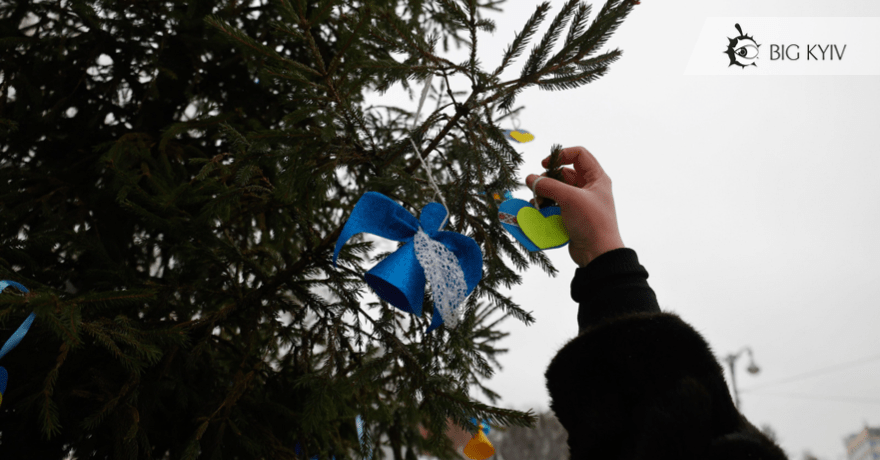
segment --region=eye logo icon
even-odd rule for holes
[[[733,39],[728,38],[729,42],[727,49],[724,53],[728,55],[730,62],[729,67],[734,64],[738,65],[742,68],[749,66],[757,66],[753,60],[758,58],[759,45],[755,42],[753,37],[744,34],[738,22],[735,26],[740,35]]]

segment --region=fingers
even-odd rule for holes
[[[584,179],[577,174],[574,169],[568,168],[562,168],[562,174],[566,184],[571,185],[578,187],[582,187],[584,184]],[[532,188],[531,183],[527,177],[526,184],[530,189]],[[547,177],[547,172],[541,174],[541,176]]]
[[[583,178],[585,183],[578,183],[577,186],[582,186],[596,180],[605,174],[605,173],[598,161],[588,150],[581,146],[562,149],[560,152],[560,159],[559,164],[564,165],[569,164],[573,164],[575,168],[576,176],[579,180]],[[542,161],[542,166],[549,167],[549,156]],[[570,182],[566,176],[566,181],[572,184],[576,182]]]
[[[471,440],[472,436],[465,430],[461,427],[457,425],[449,419],[447,419],[447,430],[446,434],[453,442],[454,446],[456,450],[467,444]]]
[[[583,178],[578,176],[575,170],[570,168],[562,168],[563,176],[567,184],[572,185],[579,187],[583,186],[584,184]]]
[[[548,198],[558,203],[561,203],[560,196],[564,192],[563,189],[565,187],[562,183],[551,178],[547,178],[551,180],[537,180],[541,177],[533,174],[526,177],[526,184],[539,198],[544,197]],[[540,176],[546,177],[546,172]],[[536,180],[539,183],[535,184]],[[533,202],[534,200],[529,201]]]
[[[606,175],[595,157],[583,147],[579,146],[560,150],[560,165],[573,164],[576,169],[566,168],[561,168],[565,184],[580,188],[592,183]],[[559,194],[564,192],[552,181],[541,181],[535,189],[534,183],[538,176],[531,175],[526,178],[526,184],[538,197],[538,204],[544,200],[540,198],[548,198],[559,203]],[[545,168],[549,166],[549,155],[541,162]],[[535,198],[528,201],[535,206]],[[547,177],[546,171],[540,175]]]

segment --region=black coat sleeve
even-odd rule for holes
[[[579,303],[579,334],[560,349],[547,368],[545,376],[552,409],[567,432],[572,460],[600,459],[751,460],[787,460],[784,451],[741,415],[733,403],[721,367],[708,344],[698,332],[674,313],[661,312],[654,292],[647,282],[648,274],[631,248],[621,248],[601,255],[585,267],[577,269],[572,285],[572,299]]]

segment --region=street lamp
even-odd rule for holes
[[[754,362],[751,349],[749,347],[745,347],[735,354],[729,355],[723,359],[728,362],[731,374],[731,378],[734,391],[734,399],[736,408],[739,409],[740,404],[736,385],[735,374],[735,362],[744,351],[748,351],[750,362],[750,364],[746,371],[752,374],[758,374],[761,370]]]

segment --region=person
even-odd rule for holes
[[[473,437],[468,431],[453,422],[451,418],[447,418],[447,425],[446,436],[452,441],[453,449],[461,454],[465,446]],[[425,440],[431,435],[430,431],[421,425],[419,425],[420,434]]]
[[[577,267],[571,286],[571,296],[579,305],[578,317],[579,333],[557,352],[545,372],[546,385],[551,399],[551,408],[567,432],[571,460],[601,459],[700,460],[788,460],[784,451],[743,416],[734,405],[720,365],[702,335],[673,312],[661,312],[654,292],[647,282],[648,272],[639,262],[635,251],[624,246],[618,227],[611,180],[594,156],[583,147],[570,147],[560,152],[561,164],[575,167],[563,169],[564,183],[542,175],[528,175],[525,183],[536,194],[539,207],[544,198],[554,200],[561,209],[561,217],[570,237],[569,252]],[[547,168],[549,157],[541,163]]]

